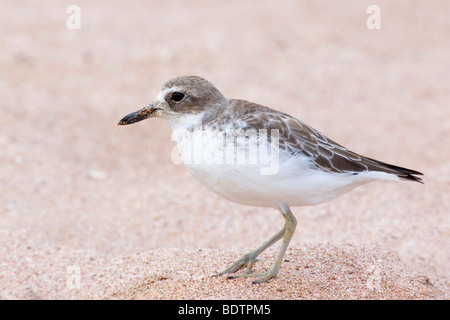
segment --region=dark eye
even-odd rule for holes
[[[185,96],[183,93],[177,92],[173,92],[171,98],[173,101],[178,102],[182,100]]]

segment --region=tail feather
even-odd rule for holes
[[[369,160],[375,163],[380,170],[376,170],[395,174],[401,179],[418,182],[424,184],[421,177],[417,177],[424,175],[421,172],[402,167],[397,166],[393,165],[373,159],[367,158]]]

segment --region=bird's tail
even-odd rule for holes
[[[373,170],[385,172],[397,175],[400,179],[418,182],[423,184],[422,178],[418,176],[423,176],[423,173],[413,170],[393,165],[373,159],[369,158],[366,159],[370,160],[373,164],[373,168],[370,169]]]

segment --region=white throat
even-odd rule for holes
[[[199,113],[186,114],[178,115],[174,115],[166,119],[171,127],[173,131],[178,130],[188,130],[194,127],[197,128],[201,128],[202,126],[202,120],[204,116],[203,112]]]

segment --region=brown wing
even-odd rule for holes
[[[388,164],[377,160],[362,156],[329,139],[324,135],[311,127],[287,114],[259,105],[247,101],[239,100],[230,100],[230,108],[233,108],[234,119],[240,119],[235,123],[235,127],[243,129],[251,128],[256,130],[261,129],[279,129],[279,144],[280,148],[289,152],[294,155],[302,154],[310,158],[312,165],[318,169],[331,172],[342,173],[356,174],[367,171],[379,171],[394,174],[403,179],[421,182],[421,178],[415,175],[423,175],[420,172]]]

